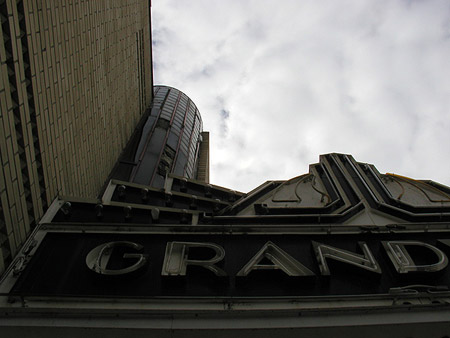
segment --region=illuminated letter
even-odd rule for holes
[[[95,272],[99,274],[106,275],[123,275],[137,270],[145,265],[147,261],[147,255],[128,253],[124,254],[123,258],[127,259],[132,258],[138,258],[138,261],[132,265],[126,268],[115,270],[110,270],[106,268],[111,257],[115,247],[128,247],[137,250],[142,250],[143,246],[132,242],[124,241],[118,241],[116,242],[111,242],[100,245],[90,251],[86,257],[86,264],[88,268]]]
[[[445,254],[439,249],[429,244],[418,241],[384,241],[382,243],[397,272],[401,273],[416,272],[436,272],[445,268],[448,264],[448,260]],[[421,265],[416,265],[406,249],[405,246],[418,246],[428,248],[437,255],[437,262],[433,264]]]
[[[327,258],[336,260],[341,262],[350,264],[368,271],[376,273],[381,274],[381,269],[369,249],[365,242],[357,242],[363,251],[363,255],[358,254],[319,243],[313,241],[312,242],[321,273],[323,275],[330,275],[330,271],[326,261]]]
[[[290,276],[311,276],[315,274],[305,267],[292,257],[273,243],[269,241],[262,248],[237,274],[237,276],[246,276],[253,270],[269,270],[280,269]],[[265,258],[269,260],[274,264],[258,264]]]
[[[178,242],[167,242],[166,249],[162,271],[162,275],[167,276],[185,276],[187,265],[194,265],[201,266],[211,271],[218,276],[226,276],[226,273],[218,267],[214,265],[220,261],[225,257],[225,252],[223,248],[217,244],[211,243]],[[188,258],[189,248],[208,248],[213,250],[216,254],[213,258],[205,260],[196,260]]]

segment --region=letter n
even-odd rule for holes
[[[322,276],[323,275],[327,276],[331,274],[327,263],[327,259],[330,259],[349,264],[374,273],[381,274],[381,268],[373,256],[370,250],[365,242],[357,242],[363,252],[363,255],[358,254],[313,241],[312,243]]]

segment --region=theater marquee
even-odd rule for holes
[[[390,294],[420,285],[427,292],[447,290],[450,283],[448,256],[450,252],[450,234],[446,232],[425,234],[421,232],[412,233],[320,234],[292,234],[288,235],[274,234],[138,233],[86,233],[54,232],[48,231],[33,256],[20,273],[10,295],[45,296],[96,296],[144,298],[167,297],[319,297],[353,295],[375,295]]]

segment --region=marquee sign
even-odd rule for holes
[[[44,239],[11,291],[11,295],[42,296],[97,296],[154,298],[161,297],[289,297],[385,294],[419,284],[426,286],[426,291],[446,290],[450,284],[450,269],[447,264],[450,251],[450,233],[435,233],[315,235],[287,235],[199,234],[65,233],[49,232]]]

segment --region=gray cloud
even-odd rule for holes
[[[262,0],[258,1],[181,0],[153,1],[153,5],[155,82],[171,85],[182,90],[193,99],[201,112],[205,128],[211,132],[211,175],[213,183],[238,190],[247,191],[269,179],[286,179],[307,172],[308,164],[317,162],[319,154],[333,152],[352,153],[357,160],[374,163],[381,172],[393,172],[417,178],[429,178],[450,185],[450,172],[447,168],[450,92],[450,78],[447,73],[450,68],[450,3],[446,1],[355,0],[327,1]]]

